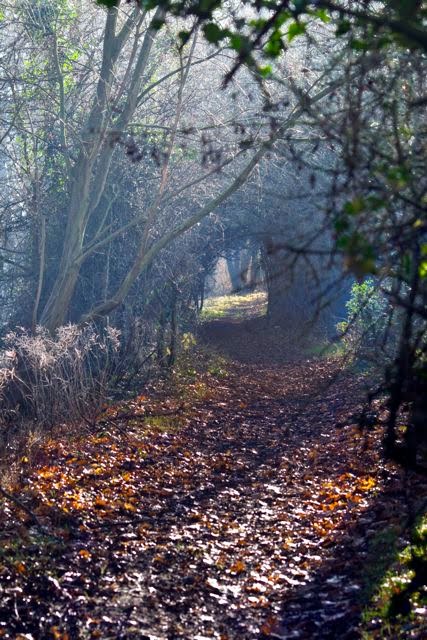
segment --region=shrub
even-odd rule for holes
[[[115,368],[119,349],[119,331],[109,327],[100,335],[93,326],[78,327],[73,324],[58,329],[54,337],[42,328],[38,328],[34,336],[22,329],[7,334],[4,340],[4,349],[0,354],[0,419],[6,420],[12,416],[14,421],[29,419],[43,426],[52,426],[59,423],[93,423],[95,417],[105,400],[109,381]]]
[[[389,320],[391,316],[389,303],[371,277],[363,282],[353,284],[350,297],[346,304],[348,315],[347,319],[337,325],[337,329],[341,335],[345,346],[352,354],[364,358],[369,358],[380,351],[384,352],[390,332]]]

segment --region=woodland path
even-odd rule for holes
[[[357,629],[363,596],[368,586],[365,562],[380,531],[389,526],[399,526],[405,502],[398,471],[379,465],[375,431],[361,437],[351,415],[360,408],[363,386],[351,373],[341,372],[338,360],[304,358],[297,361],[288,350],[288,359],[271,363],[274,344],[264,345],[257,329],[263,321],[253,318],[247,326],[232,319],[209,323],[202,329],[202,341],[228,358],[214,357],[208,371],[175,389],[173,397],[157,388],[131,402],[110,408],[101,416],[97,432],[65,443],[52,438],[34,462],[32,471],[21,478],[20,498],[33,508],[39,519],[55,536],[42,535],[14,505],[7,503],[1,536],[6,552],[0,563],[0,638],[73,640],[77,638],[174,640],[339,639],[360,638]]]

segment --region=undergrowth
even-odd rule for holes
[[[395,529],[384,532],[374,545],[371,561],[368,568],[371,588],[367,593],[371,596],[362,617],[362,640],[373,640],[403,638],[422,638],[427,631],[427,515],[423,514],[417,521],[410,535],[411,541],[400,552],[396,549],[398,541]]]
[[[321,342],[310,346],[306,349],[306,353],[308,356],[312,356],[324,358],[334,358],[338,359],[342,358],[346,355],[346,351],[342,343],[327,341],[329,342]]]

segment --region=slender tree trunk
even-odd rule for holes
[[[165,354],[165,348],[164,341],[166,320],[165,313],[162,307],[160,314],[157,335],[157,344],[156,348],[157,356],[157,360],[161,367],[163,365],[163,361]]]
[[[35,332],[36,327],[41,296],[43,288],[45,269],[46,245],[46,216],[42,213],[40,217],[41,218],[40,222],[38,256],[39,256],[38,277],[36,293],[33,307],[32,318],[32,331]]]
[[[177,292],[175,288],[174,289],[171,306],[170,325],[170,337],[169,350],[168,365],[170,369],[175,363],[176,359],[176,351],[177,329]]]
[[[226,263],[231,283],[232,288],[232,292],[236,292],[240,291],[241,287],[240,261],[240,255],[237,251],[229,254],[226,258]]]
[[[88,119],[81,149],[72,173],[70,199],[63,250],[57,276],[42,314],[41,323],[52,331],[66,321],[79,275],[87,225],[91,215],[96,209],[105,190],[114,149],[108,138],[108,127],[111,122],[109,104],[115,64],[122,48],[130,32],[130,28],[123,27],[120,33],[116,35],[117,6],[108,10],[104,38],[102,66],[95,100]],[[137,97],[140,91],[144,73],[156,32],[153,28],[149,27],[143,39],[128,92],[128,98],[123,112],[117,125],[122,129],[127,125],[137,106]],[[158,9],[153,19],[162,11]]]

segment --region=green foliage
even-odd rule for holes
[[[424,279],[427,278],[427,243],[421,246],[421,259],[419,267],[419,272],[420,278]]]
[[[298,21],[294,21],[296,22],[291,23],[288,29],[288,39],[290,43],[295,37],[296,37],[305,33],[306,29],[306,25],[303,23]]]
[[[217,355],[210,356],[207,368],[208,373],[214,377],[219,379],[228,377],[228,368],[229,364],[227,360],[223,356]]]
[[[380,531],[370,540],[367,552],[366,565],[362,590],[360,596],[361,602],[368,608],[371,604],[373,599],[380,588],[386,574],[390,567],[398,559],[398,539],[401,532],[398,527],[391,527]]]
[[[349,313],[349,321],[359,318],[365,327],[370,326],[373,322],[377,322],[385,308],[385,301],[376,288],[373,279],[367,279],[364,283],[354,283],[351,290],[351,297],[347,303],[346,307]]]
[[[341,343],[329,342],[321,342],[310,346],[306,349],[307,358],[308,357],[316,356],[314,357],[324,359],[330,360],[333,359],[337,359],[341,360],[345,354],[345,349]]]
[[[178,430],[182,425],[182,419],[178,416],[169,415],[165,416],[161,415],[156,415],[144,418],[144,425],[148,427],[151,432],[166,433]]]
[[[354,283],[351,289],[351,294],[346,306],[348,314],[347,320],[339,323],[336,328],[343,336],[344,343],[347,348],[355,353],[365,354],[375,348],[380,342],[384,334],[388,320],[389,305],[385,297],[379,290],[372,278],[368,278],[363,283]]]
[[[73,20],[77,15],[75,10],[67,0],[34,0],[30,3],[17,3],[17,9],[18,13],[22,18],[31,37],[36,41],[42,42],[45,38],[54,34],[58,31],[58,26],[66,24]],[[102,5],[109,1],[103,0]]]
[[[369,50],[380,48],[390,42],[405,48],[410,47],[427,51],[427,31],[426,27],[427,11],[425,4],[415,0],[400,2],[389,0],[378,7],[376,2],[369,0],[362,6],[353,7],[353,3],[337,3],[336,7],[320,0],[306,0],[283,4],[277,0],[249,0],[245,2],[243,11],[237,11],[228,28],[224,29],[221,23],[221,14],[218,10],[225,6],[224,0],[194,0],[189,3],[185,0],[144,0],[141,4],[148,10],[161,5],[165,10],[165,20],[160,21],[158,27],[162,26],[169,15],[196,18],[203,27],[205,38],[210,42],[215,44],[228,37],[232,48],[238,53],[239,63],[245,62],[254,65],[253,51],[260,50],[268,57],[278,57],[286,47],[283,41],[285,35],[289,42],[306,33],[306,17],[312,22],[328,23],[335,22],[336,27],[334,37],[349,37],[349,42],[354,51],[362,53]],[[95,0],[100,4],[110,8],[116,5],[116,0]],[[184,44],[188,38],[188,32],[181,32],[180,36]],[[288,22],[288,29],[281,31],[284,24]]]
[[[226,36],[226,32],[218,27],[215,23],[206,23],[203,28],[203,32],[208,42],[216,44]]]

